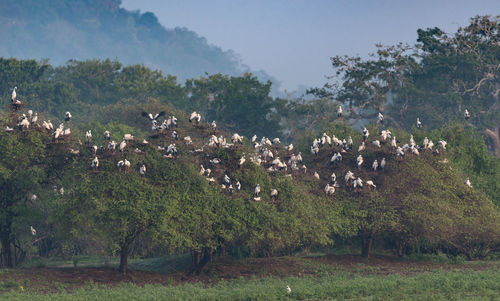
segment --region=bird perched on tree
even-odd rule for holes
[[[291,289],[287,284],[286,289],[286,293],[289,294],[291,293]]]
[[[384,169],[386,164],[386,161],[385,156],[380,163],[380,167],[383,169]]]
[[[360,152],[364,150],[365,150],[366,146],[364,140],[358,148],[358,152]]]
[[[120,143],[119,147],[119,151],[122,152],[124,151],[127,144],[125,140],[124,140]]]
[[[260,193],[261,189],[259,184],[257,184],[254,190],[254,193],[255,197],[258,197]]]
[[[337,109],[337,114],[338,118],[341,118],[342,116],[343,111],[341,106],[339,105]]]
[[[416,123],[418,129],[423,128],[423,126],[419,118],[417,116],[417,122]]]
[[[87,142],[91,140],[92,139],[92,135],[91,130],[88,130],[86,133],[85,137]]]
[[[163,111],[160,112],[154,115],[152,113],[142,112],[142,116],[150,119],[151,120],[156,120],[160,117],[165,115],[165,112]]]
[[[97,156],[92,160],[91,165],[91,167],[95,170],[97,169],[99,165],[99,161],[97,157]]]
[[[228,187],[228,191],[230,195],[232,195],[234,191],[233,185],[231,183]]]
[[[373,164],[372,165],[373,170],[376,171],[379,165],[377,160],[374,160]]]
[[[372,180],[368,180],[365,182],[370,188],[374,188],[372,189],[376,188],[376,186]]]
[[[70,121],[72,117],[71,113],[68,111],[65,113],[65,120],[64,118],[65,122],[66,122]]]
[[[318,173],[316,172],[314,172],[313,177],[317,179],[318,181],[320,178],[320,177]]]
[[[358,169],[361,169],[361,166],[363,162],[363,158],[362,155],[359,155],[357,158],[357,163]]]
[[[335,192],[335,187],[333,185],[329,185],[329,184],[328,182],[325,186],[324,190],[327,195],[330,196],[334,194]]]
[[[212,120],[211,126],[212,130],[216,130],[217,125],[215,119],[213,122]]]
[[[145,175],[146,171],[146,167],[144,164],[140,167],[139,171],[141,175]]]
[[[369,132],[366,127],[365,127],[363,131],[363,140],[366,141],[370,133]]]
[[[17,92],[17,87],[16,85],[12,91],[11,98],[12,103],[14,103],[16,101],[17,95],[16,90]]]
[[[472,188],[472,185],[470,180],[468,179],[470,178],[467,178],[464,183],[467,187]]]
[[[30,226],[31,233],[34,237],[36,235],[36,231],[34,227],[32,226]]]
[[[468,110],[466,109],[465,108],[464,116],[466,121],[468,121],[470,118],[470,114]]]
[[[381,146],[381,144],[379,140],[376,140],[372,141],[372,144],[378,147],[379,149]]]
[[[226,173],[224,176],[224,182],[228,184],[228,186],[231,182],[230,178]]]
[[[383,124],[384,122],[384,117],[382,113],[381,115],[380,111],[378,114],[378,118],[377,123]]]
[[[241,184],[238,180],[237,183],[235,185],[238,192],[241,190]]]
[[[195,121],[195,122],[197,126],[201,120],[201,115],[195,111],[191,113],[189,120],[189,122],[191,122]]]
[[[111,138],[110,133],[107,129],[104,133],[104,139],[106,140],[110,140]]]
[[[270,196],[273,201],[277,199],[276,198],[278,197],[278,190],[276,189],[272,189],[270,193]]]

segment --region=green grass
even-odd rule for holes
[[[343,300],[354,299],[377,300],[398,299],[452,300],[457,299],[491,300],[500,299],[500,271],[493,269],[478,271],[462,271],[458,270],[424,273],[412,276],[396,275],[382,276],[370,275],[366,276],[343,272],[317,277],[291,277],[281,278],[273,277],[242,279],[227,281],[222,281],[212,286],[206,286],[200,283],[175,286],[150,285],[143,287],[139,287],[132,284],[124,284],[111,288],[93,285],[78,289],[70,293],[64,292],[43,295],[30,293],[27,289],[24,293],[16,289],[0,296],[2,299],[17,300],[290,300]],[[285,292],[286,285],[290,285],[292,292],[289,296]]]

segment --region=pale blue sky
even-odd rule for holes
[[[416,41],[416,29],[436,26],[447,31],[455,31],[459,25],[466,25],[471,17],[479,14],[500,15],[500,0],[380,0],[376,1],[312,0],[126,0],[122,0],[124,8],[131,10],[152,11],[166,28],[186,27],[205,37],[210,44],[216,45],[225,50],[230,49],[240,55],[243,62],[255,70],[264,70],[281,81],[281,87],[292,91],[300,85],[313,86],[322,86],[326,80],[324,76],[332,73],[329,57],[346,54],[366,56],[374,51],[376,43],[391,44]]]

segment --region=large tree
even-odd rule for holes
[[[465,108],[472,114],[469,124],[489,136],[495,155],[500,157],[500,17],[478,16],[471,19],[471,23],[451,34],[446,33],[439,28],[419,29],[417,42],[413,45],[378,46],[378,51],[367,60],[359,57],[335,56],[331,60],[336,73],[324,87],[310,90],[317,95],[332,97],[343,103],[347,104],[351,119],[374,118],[378,111],[385,112],[386,118],[393,126],[411,128],[418,116],[426,127],[437,128],[450,121],[464,121]]]

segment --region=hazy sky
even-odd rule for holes
[[[436,26],[450,32],[455,31],[459,25],[466,25],[471,17],[479,14],[500,15],[500,0],[376,0],[370,1],[308,0],[122,0],[124,8],[131,10],[152,11],[166,28],[186,27],[206,38],[209,43],[219,46],[224,50],[231,49],[241,56],[243,62],[255,70],[262,69],[282,82],[282,87],[290,91],[296,89],[299,85],[314,86],[322,86],[326,80],[324,76],[332,73],[329,57],[346,54],[365,56],[374,51],[376,43],[393,44],[401,41],[410,43],[416,40],[416,29]]]

